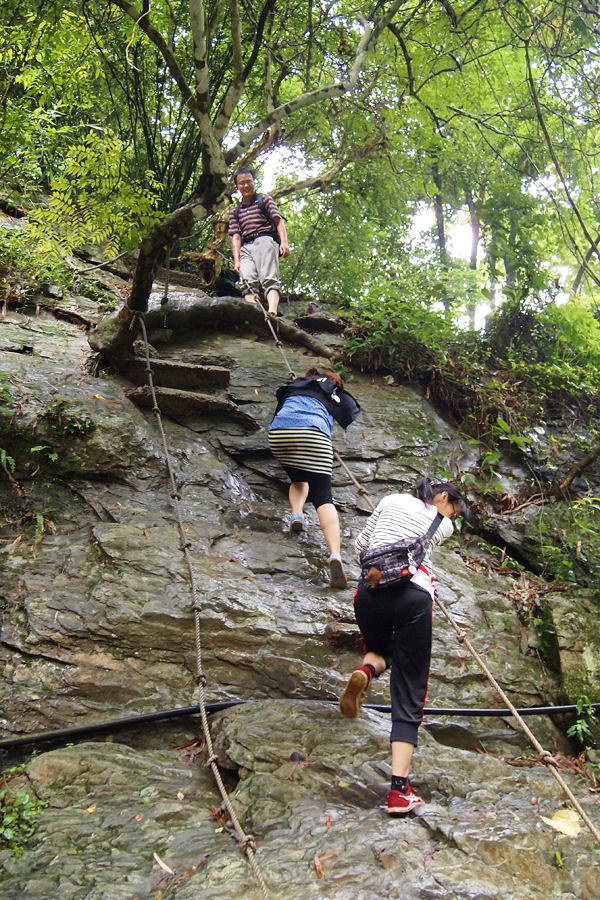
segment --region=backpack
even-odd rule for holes
[[[433,536],[441,524],[444,517],[438,512],[426,534],[416,537],[407,538],[360,553],[361,573],[362,578],[369,588],[373,589],[398,585],[408,582],[418,570],[425,556]]]
[[[279,246],[281,242],[280,236],[274,221],[268,212],[263,193],[256,193],[255,198],[259,209],[262,214],[271,224],[271,231],[265,235],[270,236]],[[239,216],[241,204],[239,202],[233,211],[237,224],[241,231],[240,218]]]

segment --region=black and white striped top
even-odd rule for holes
[[[357,553],[410,537],[417,537],[426,533],[437,513],[436,506],[426,504],[412,495],[395,493],[383,498],[367,522],[366,526],[356,539],[355,548]],[[454,528],[451,518],[444,517],[433,538],[420,568],[410,581],[416,585],[425,589],[433,596],[435,580],[430,557],[432,545],[439,544],[452,535]]]

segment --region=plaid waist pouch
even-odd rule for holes
[[[361,570],[361,575],[366,584],[372,589],[401,584],[410,580],[417,571],[425,556],[433,536],[441,523],[443,516],[438,513],[427,533],[421,536],[402,539],[398,541],[361,552],[360,556]]]

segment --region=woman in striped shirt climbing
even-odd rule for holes
[[[408,538],[425,535],[438,513],[444,517],[434,534],[422,563],[410,580],[401,584],[372,588],[361,578],[354,599],[355,616],[364,640],[365,654],[362,665],[353,672],[340,699],[340,710],[346,718],[355,719],[372,681],[391,666],[390,687],[392,710],[391,746],[392,750],[392,781],[388,799],[388,814],[405,814],[423,802],[408,783],[408,774],[426,699],[432,647],[432,610],[435,582],[430,556],[431,547],[450,537],[454,530],[453,522],[459,516],[468,517],[468,508],[452,482],[434,483],[422,478],[415,486],[411,494],[391,494],[382,499],[354,543],[358,553]]]
[[[289,529],[291,533],[302,533],[307,527],[303,511],[306,501],[310,501],[315,507],[321,528],[329,549],[330,586],[334,588],[346,588],[347,580],[342,563],[339,518],[333,501],[331,480],[333,459],[332,434],[334,420],[345,429],[356,419],[360,411],[359,403],[343,388],[342,380],[338,373],[310,368],[305,376],[281,386],[276,393],[278,405],[269,428],[269,447],[290,478],[289,499],[292,512]]]

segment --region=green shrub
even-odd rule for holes
[[[590,700],[585,694],[578,698],[576,705],[577,711],[577,721],[567,729],[567,736],[571,738],[575,738],[581,745],[586,750],[592,747],[594,742],[594,728],[597,723],[595,711]]]
[[[559,305],[548,295],[518,296],[507,290],[505,302],[489,316],[485,332],[466,330],[459,314],[466,306],[460,296],[460,272],[455,272],[443,284],[415,268],[408,271],[402,290],[390,284],[385,290],[376,288],[350,308],[352,333],[346,349],[350,358],[368,368],[391,371],[395,376],[420,384],[426,395],[466,435],[484,444],[484,450],[507,449],[518,455],[533,453],[530,437],[531,429],[546,424],[549,416],[562,414],[566,403],[585,420],[598,400],[600,389],[600,325],[589,308],[574,300]],[[590,440],[595,437],[588,427]]]
[[[70,288],[72,284],[72,271],[52,252],[44,251],[26,230],[22,231],[11,231],[0,229],[0,275],[5,282],[18,281],[20,290],[29,285],[35,286],[38,282],[48,282],[61,285],[66,288]]]
[[[37,821],[48,804],[36,798],[32,799],[26,791],[20,790],[14,792],[10,790],[9,781],[22,773],[24,767],[14,767],[0,777],[0,846],[4,845],[9,848],[12,854],[17,857],[21,855],[28,840],[34,832]]]

